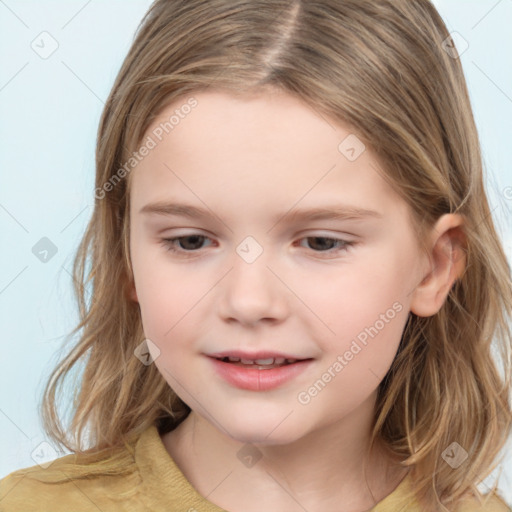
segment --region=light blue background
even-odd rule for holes
[[[37,461],[30,456],[33,451],[45,439],[36,410],[46,377],[60,357],[58,350],[65,334],[71,330],[76,320],[70,277],[73,256],[92,211],[94,180],[94,150],[96,133],[102,108],[140,20],[150,4],[150,0],[30,1],[0,0],[0,173],[0,229],[1,235],[0,270],[0,310],[3,335],[2,346],[0,400],[0,478],[16,469],[34,465]],[[466,75],[483,148],[489,199],[509,257],[512,262],[511,196],[503,191],[512,184],[512,30],[512,0],[441,0],[436,3],[450,30],[458,32],[470,45],[461,58]],[[49,58],[43,59],[31,48],[31,44],[42,31],[48,31],[60,46]],[[57,254],[45,264],[32,254],[32,247],[43,237],[48,237],[58,248]],[[512,450],[508,450],[500,487],[502,494],[512,503]],[[61,455],[43,444],[48,461]]]

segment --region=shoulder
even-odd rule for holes
[[[423,512],[424,508],[418,503],[411,477],[409,473],[400,483],[395,490],[377,505],[372,512]],[[512,512],[512,507],[506,504],[503,498],[495,493],[479,494],[477,498],[475,495],[468,495],[464,498],[455,506],[446,505],[445,510],[449,510],[452,512]]]
[[[474,498],[468,498],[461,504],[457,510],[457,512],[512,512],[512,508],[496,493],[490,493],[480,497],[480,499]]]
[[[92,472],[90,467],[75,463],[75,454],[70,454],[52,461],[50,465],[45,467],[37,465],[17,470],[9,474],[0,480],[0,511],[5,512],[16,512],[22,510],[37,510],[43,512],[62,512],[71,510],[78,512],[121,510],[125,510],[121,503],[129,502],[131,498],[137,499],[137,494],[140,483],[140,475],[129,466],[123,467],[124,471],[119,472],[119,464],[113,465],[110,469],[112,474],[108,476],[108,470]]]

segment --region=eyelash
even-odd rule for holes
[[[200,250],[192,250],[176,249],[175,242],[182,239],[192,237],[201,237],[205,239],[210,239],[204,235],[194,234],[190,234],[188,235],[183,235],[178,237],[161,239],[165,249],[169,252],[179,254],[186,258],[194,257],[194,253],[198,253]],[[329,249],[325,251],[313,251],[320,254],[325,253],[330,255],[333,254],[348,252],[349,248],[355,245],[357,242],[350,242],[342,239],[320,236],[308,236],[299,240],[305,240],[313,238],[318,238],[341,243],[342,247],[338,248],[337,250]]]

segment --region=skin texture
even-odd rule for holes
[[[139,302],[145,334],[160,351],[154,363],[172,388],[193,410],[178,428],[162,437],[167,449],[194,487],[211,501],[231,511],[326,510],[360,511],[369,509],[394,489],[406,473],[378,449],[372,455],[366,483],[363,473],[363,454],[368,442],[378,386],[394,359],[409,312],[424,316],[436,314],[465,262],[457,251],[463,219],[451,213],[440,218],[430,235],[430,258],[420,252],[406,204],[380,175],[379,164],[368,148],[352,162],[337,147],[352,131],[347,127],[326,118],[292,96],[276,91],[239,99],[220,92],[204,92],[194,96],[199,104],[132,170],[130,247],[134,276],[133,300]],[[278,351],[314,360],[307,370],[275,390],[261,392],[236,389],[218,376],[206,354],[230,349]],[[308,390],[367,327],[376,325],[378,331],[330,382],[305,404],[298,400],[299,393]],[[376,210],[380,218],[293,221],[293,210],[341,204]],[[157,201],[180,202],[212,210],[208,219],[141,214],[141,207]],[[254,238],[264,252],[250,264],[235,251],[248,235]],[[246,467],[236,455],[247,442],[252,455],[263,456],[253,467]],[[173,244],[180,253],[169,252],[161,239],[195,234],[207,237],[202,240],[185,239]],[[179,101],[166,108],[147,130],[148,134],[186,101]],[[344,250],[333,242],[322,247],[322,240],[307,237],[337,238],[355,243]],[[381,328],[376,322],[390,309],[395,313]]]

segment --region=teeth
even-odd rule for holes
[[[266,359],[256,359],[254,362],[259,365],[269,365],[274,364],[274,358],[268,358]]]
[[[266,366],[275,365],[292,364],[299,360],[295,359],[275,358],[257,359],[253,360],[251,359],[247,359],[229,356],[222,358],[223,361],[228,362],[239,363],[247,365],[257,365]]]
[[[250,365],[254,364],[261,365],[270,365],[274,364],[274,358],[260,359],[253,360],[247,359],[243,359],[242,357],[241,362],[244,364]],[[284,359],[282,359],[282,362],[284,362]]]

